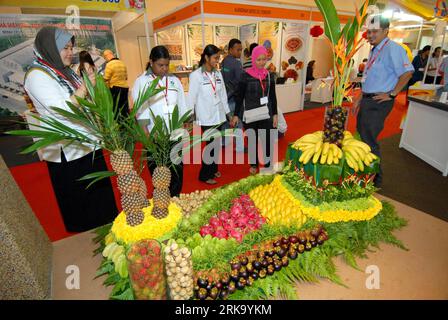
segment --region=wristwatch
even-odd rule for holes
[[[392,93],[390,93],[389,96],[390,98],[395,99],[397,95]]]

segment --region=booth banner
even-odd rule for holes
[[[157,33],[157,39],[159,45],[164,45],[168,50],[170,54],[170,59],[172,63],[186,65],[186,54],[184,38],[184,29],[181,25],[177,27],[171,28],[161,32]]]
[[[282,22],[259,22],[259,44],[267,48],[268,52],[268,61],[266,67],[271,72],[279,72],[281,46],[280,47],[281,36],[281,32]]]
[[[292,78],[295,80],[304,80],[300,78],[304,67],[306,56],[306,44],[308,37],[308,24],[304,23],[291,23],[283,23],[283,28],[281,52],[281,65],[280,76],[287,78]]]
[[[30,8],[61,8],[65,9],[71,6],[75,6],[85,10],[119,11],[128,11],[141,10],[145,8],[145,0],[56,0],[29,0],[25,1],[21,0],[2,0],[2,6],[10,6]]]
[[[243,57],[244,63],[249,57],[249,50],[250,44],[254,43],[258,43],[258,32],[257,25],[258,24],[254,23],[253,24],[249,24],[240,26],[240,39],[242,43],[243,51]]]
[[[228,46],[229,42],[231,39],[238,38],[238,28],[235,26],[228,26],[216,25],[215,28],[215,40],[214,42],[217,47],[223,52],[223,56],[227,55],[228,51]]]
[[[34,61],[33,49],[34,39],[38,31],[44,26],[52,25],[59,28],[66,29],[66,16],[13,15],[0,15],[0,107],[5,108],[12,112],[23,113],[27,108],[24,98],[23,84],[25,73],[28,67]],[[83,50],[88,50],[100,72],[104,67],[105,61],[101,55],[103,50],[107,48],[115,51],[115,44],[112,29],[111,19],[80,18],[80,29],[76,30],[73,29],[67,30],[75,36],[75,41],[73,67],[75,71],[78,69],[78,53]]]
[[[197,65],[201,59],[201,55],[203,51],[202,38],[202,25],[191,24],[193,25],[187,25],[188,40],[189,46],[190,57],[191,65]],[[213,42],[213,26],[209,25],[204,25],[205,33],[205,45],[212,44]]]

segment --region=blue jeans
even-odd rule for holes
[[[239,121],[237,126],[235,132],[234,131],[236,142],[236,151],[239,152],[243,152],[244,150],[243,127],[242,121]],[[235,101],[230,99],[228,103],[229,107],[231,116],[233,116],[235,109]],[[223,145],[225,146],[229,145],[233,137],[224,137],[223,140]],[[230,125],[229,121],[226,121],[223,125],[223,130],[230,129]]]

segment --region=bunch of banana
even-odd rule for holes
[[[346,131],[344,133],[344,139],[342,144],[342,148],[348,165],[357,172],[360,171],[364,171],[365,167],[370,165],[378,157],[371,152],[371,148],[365,143],[361,141],[356,139],[352,136],[350,132]]]
[[[125,278],[128,277],[128,271],[126,258],[125,253],[125,248],[115,242],[112,242],[106,246],[102,253],[103,256],[113,262],[115,267],[115,271],[119,274],[121,278]]]
[[[295,149],[301,150],[303,152],[306,150],[312,148],[310,147],[315,147],[315,145],[323,140],[323,132],[321,131],[316,131],[316,132],[309,134],[304,135],[295,142],[292,147]]]
[[[327,142],[323,142],[323,131],[318,131],[311,134],[305,135],[298,140],[294,143],[293,147],[302,151],[302,154],[298,161],[307,164],[312,158],[312,162],[315,164],[319,162],[319,160],[321,164],[338,164],[343,155],[342,150],[335,144]]]

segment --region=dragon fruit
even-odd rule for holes
[[[242,242],[244,235],[257,230],[261,228],[266,221],[261,215],[253,202],[248,195],[243,195],[240,197],[232,200],[232,205],[229,212],[222,210],[215,216],[211,217],[208,224],[201,227],[200,233],[203,237],[209,234],[213,237],[224,239],[228,239],[230,237],[235,239],[239,242]]]

